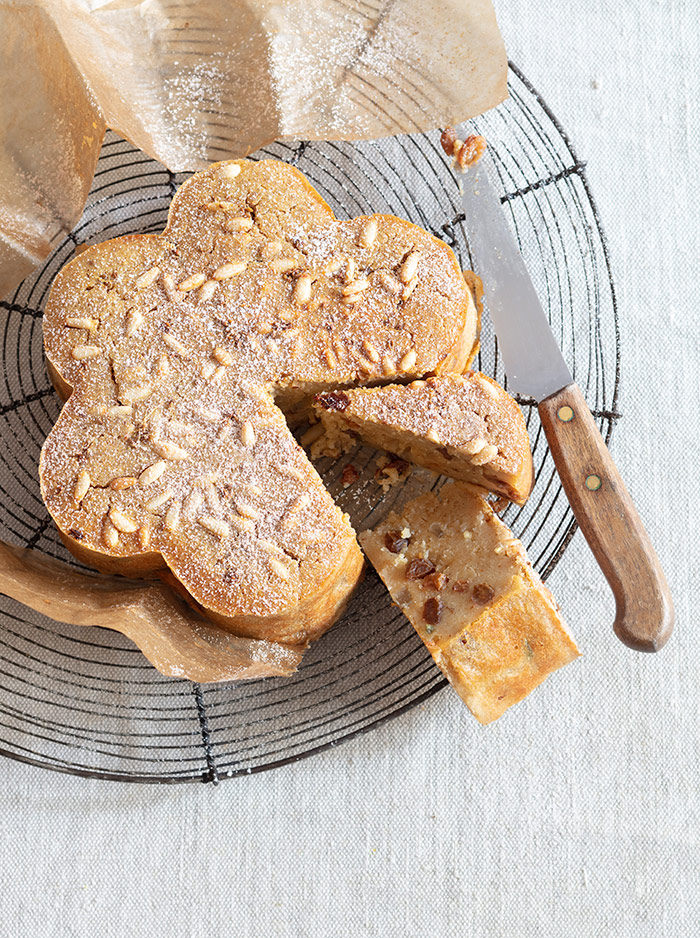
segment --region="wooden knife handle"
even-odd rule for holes
[[[639,651],[658,651],[670,636],[674,622],[674,611],[669,589],[659,561],[637,511],[597,427],[580,389],[576,384],[572,384],[539,403],[540,418],[564,489],[576,518],[615,596],[616,604],[615,633],[622,642]]]

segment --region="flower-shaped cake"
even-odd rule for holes
[[[104,572],[164,576],[212,619],[243,635],[302,645],[325,630],[337,616],[362,571],[361,554],[348,519],[337,508],[287,425],[306,411],[311,395],[324,390],[465,370],[476,338],[476,310],[454,255],[446,244],[406,221],[380,214],[341,222],[299,172],[279,161],[217,163],[184,183],[173,201],[166,230],[160,235],[127,236],[89,248],[63,268],[53,286],[44,315],[45,347],[54,382],[67,401],[43,448],[40,469],[43,498],[65,541],[76,556]]]

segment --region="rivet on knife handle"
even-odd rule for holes
[[[657,651],[665,644],[673,629],[674,613],[670,592],[659,561],[637,511],[577,385],[571,384],[539,403],[539,413],[558,472],[577,521],[613,591],[616,601],[615,633],[628,646],[641,651]]]

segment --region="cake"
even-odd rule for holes
[[[43,448],[40,463],[41,493],[65,543],[79,559],[103,572],[162,577],[210,619],[240,635],[302,646],[319,635],[337,618],[362,572],[363,560],[349,520],[335,505],[287,425],[306,413],[312,396],[321,391],[464,370],[476,343],[476,309],[451,248],[425,231],[393,216],[373,215],[340,222],[299,171],[282,162],[240,160],[215,164],[190,178],[176,193],[163,234],[126,236],[88,248],[61,270],[52,286],[44,317],[45,348],[52,380],[66,403]]]
[[[519,701],[550,674],[578,656],[576,645],[565,625],[552,596],[530,565],[524,548],[492,510],[487,500],[462,483],[447,483],[438,492],[425,494],[407,503],[400,511],[391,513],[377,528],[359,535],[362,547],[395,601],[413,625],[439,667],[479,722],[490,723]]]
[[[395,384],[373,388],[358,388],[320,393],[315,400],[315,409],[326,429],[324,448],[331,455],[336,455],[347,446],[347,434],[351,432],[367,443],[434,471],[501,495],[519,504],[526,500],[532,487],[533,475],[532,459],[526,425],[519,406],[494,380],[478,372],[464,375],[442,375],[412,382],[406,386]]]

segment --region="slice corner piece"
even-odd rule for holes
[[[400,512],[393,512],[380,526],[359,536],[363,548],[401,610],[407,616],[446,677],[480,723],[490,723],[523,698],[554,671],[578,657],[579,652],[551,594],[530,565],[523,546],[496,515],[486,500],[461,483],[448,483],[437,493],[428,493],[406,504]]]

